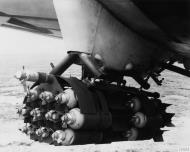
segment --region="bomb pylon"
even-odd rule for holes
[[[29,73],[25,79],[29,81],[36,81],[26,96],[24,102],[24,107],[18,112],[24,116],[24,122],[32,125],[29,126],[25,126],[21,131],[31,136],[35,140],[42,142],[54,143],[56,145],[68,145],[94,143],[105,143],[115,141],[133,141],[138,140],[153,139],[156,141],[161,141],[163,132],[160,128],[167,126],[171,126],[171,120],[174,115],[166,112],[166,108],[170,105],[161,102],[156,93],[146,92],[138,89],[125,86],[120,86],[113,84],[106,84],[100,81],[82,81],[74,77],[66,78],[58,76],[46,74],[44,74],[54,81],[41,80],[40,84],[39,82],[40,73]],[[23,73],[20,77],[20,79],[24,78]]]

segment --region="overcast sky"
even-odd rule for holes
[[[1,55],[6,54],[10,55],[13,54],[40,54],[45,53],[52,54],[50,53],[57,54],[65,54],[65,51],[63,41],[64,40],[52,37],[49,37],[45,36],[22,31],[18,30],[10,29],[2,27],[0,27],[0,53]]]
[[[22,68],[23,65],[32,70],[38,70],[38,67],[43,67],[39,70],[43,71],[48,71],[51,69],[49,64],[52,62],[56,65],[65,57],[66,53],[66,49],[64,49],[64,44],[62,39],[60,39],[52,37],[48,37],[28,32],[1,27],[0,28],[0,81],[3,75],[6,75],[4,76],[10,75],[11,79],[14,73]]]

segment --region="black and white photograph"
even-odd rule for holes
[[[0,122],[0,152],[190,152],[190,0],[0,0]]]

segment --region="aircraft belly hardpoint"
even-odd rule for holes
[[[34,5],[40,2],[33,0],[0,1],[5,7],[1,7],[0,21],[3,26],[25,30],[49,36],[62,37],[64,44],[68,51],[67,56],[56,66],[52,65],[52,69],[49,73],[35,72],[29,71],[24,69],[15,75],[24,85],[26,81],[35,82],[31,88],[25,87],[27,94],[24,99],[23,105],[17,112],[23,116],[25,125],[20,131],[30,135],[31,139],[57,145],[66,145],[96,143],[105,143],[115,141],[141,140],[152,139],[156,141],[162,141],[163,127],[167,126],[169,127],[173,126],[171,120],[174,114],[165,112],[169,104],[164,103],[159,99],[160,94],[156,92],[147,91],[150,87],[148,81],[151,77],[157,85],[162,85],[162,81],[159,77],[161,72],[167,69],[181,74],[186,76],[190,76],[190,72],[189,23],[189,15],[188,10],[190,5],[188,0],[157,0],[153,2],[149,0],[59,0],[50,1],[41,0],[40,5]],[[67,78],[61,75],[73,64],[77,64],[82,67],[81,78],[71,77]],[[125,79],[127,77],[132,77],[140,86],[141,88],[129,87]],[[185,68],[181,68],[174,65],[175,62],[183,63]],[[23,6],[18,8],[17,3]]]

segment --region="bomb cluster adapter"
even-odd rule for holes
[[[156,141],[163,141],[162,133],[165,131],[161,129],[166,126],[172,126],[171,120],[174,114],[166,113],[166,109],[169,105],[161,102],[158,93],[145,91],[141,89],[132,87],[128,87],[119,81],[115,82],[111,81],[113,77],[104,77],[97,69],[92,62],[83,55],[81,59],[81,63],[83,60],[83,73],[81,79],[74,77],[70,77],[68,78],[60,76],[73,62],[79,59],[80,57],[72,54],[60,64],[52,69],[52,70],[49,74],[38,72],[24,71],[17,73],[16,77],[20,80],[31,81],[35,83],[28,91],[23,102],[23,107],[19,111],[20,115],[23,115],[24,122],[26,125],[20,130],[30,136],[33,140],[56,145],[69,145],[95,143],[107,143],[115,141],[128,141],[154,139]]]

